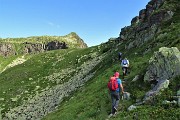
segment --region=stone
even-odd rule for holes
[[[132,105],[128,107],[128,111],[131,111],[137,108],[135,105]]]
[[[17,102],[18,98],[11,98],[12,103],[13,102]]]
[[[138,75],[136,75],[134,79],[131,81],[134,82],[138,80],[140,76]]]
[[[130,93],[128,92],[124,92],[123,95],[123,100],[130,100]]]
[[[159,49],[159,51],[154,53],[153,57],[150,58],[149,63],[149,68],[148,66],[147,71],[144,78],[144,81],[148,81],[150,82],[152,80],[163,80],[172,78],[176,76],[180,75],[180,54],[179,50],[175,47],[170,48],[164,47],[163,47]]]
[[[4,101],[5,99],[4,98],[0,98],[0,101]]]

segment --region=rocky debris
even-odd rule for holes
[[[179,50],[175,47],[169,48],[165,47],[161,47],[158,52],[155,52],[153,57],[149,60],[149,66],[145,75],[144,78],[145,81],[156,81],[168,79],[172,78],[178,75],[180,75],[180,54]]]
[[[177,101],[173,100],[173,101],[164,100],[164,101],[161,103],[166,105],[167,104],[177,104]]]
[[[69,96],[71,92],[75,91],[77,89],[81,86],[83,86],[85,82],[89,80],[93,77],[95,73],[90,73],[90,72],[94,67],[100,63],[105,56],[103,55],[102,55],[94,58],[81,65],[79,71],[67,82],[66,83],[57,85],[46,90],[40,93],[36,94],[36,96],[30,99],[22,105],[14,108],[7,112],[3,118],[3,120],[23,119],[33,120],[37,119],[41,119],[42,117],[55,110],[56,110],[57,107],[59,103],[63,101],[63,98]]]

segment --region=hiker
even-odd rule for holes
[[[121,63],[122,68],[123,72],[123,80],[125,75],[126,76],[128,71],[129,65],[129,60],[126,58],[124,58]]]
[[[119,51],[118,56],[118,57],[121,62],[122,58],[122,53],[120,52]]]
[[[109,84],[108,82],[108,87],[110,91],[112,102],[112,108],[111,113],[109,117],[111,117],[111,116],[116,114],[118,109],[118,106],[120,98],[120,92],[121,90],[123,94],[124,92],[124,91],[122,83],[120,78],[119,77],[119,72],[115,72],[114,76],[110,78],[110,80]],[[111,86],[114,87],[112,86],[117,86],[115,88],[111,88]],[[113,84],[113,82],[110,82],[112,81],[114,81],[115,84]]]

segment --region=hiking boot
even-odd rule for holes
[[[114,118],[117,114],[117,113],[116,111],[113,115]]]
[[[114,115],[112,114],[113,113],[109,114],[108,118],[110,118]]]
[[[115,114],[117,112],[117,108],[115,107],[114,106]]]

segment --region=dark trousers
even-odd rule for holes
[[[119,92],[116,91],[111,91],[111,99],[112,99],[112,114],[114,114],[116,110],[115,110],[115,108],[117,109],[118,108],[119,100],[120,100],[120,95],[119,95]],[[114,107],[116,107],[114,108]]]
[[[128,67],[122,67],[123,73],[123,77],[127,75],[128,69]]]

